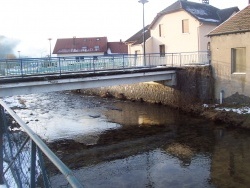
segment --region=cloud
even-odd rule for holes
[[[11,39],[6,37],[2,35],[0,35],[0,58],[5,58],[10,54],[14,54],[15,47],[19,44],[20,41],[16,39]]]

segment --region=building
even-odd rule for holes
[[[118,42],[108,42],[107,37],[98,37],[84,38],[80,38],[72,37],[74,38],[69,38],[57,39],[53,52],[53,54],[55,54],[59,57],[66,57],[87,56],[97,56],[109,54],[127,54],[127,47],[122,41]]]
[[[143,29],[141,29],[141,30],[136,33],[124,42],[128,45],[128,53],[131,54],[143,54],[143,47],[142,49],[143,41],[143,31],[144,29],[145,34],[145,43],[146,49],[145,47],[146,53],[150,53],[149,49],[151,48],[151,45],[149,41],[151,41],[151,37],[149,27],[149,25],[148,25]]]
[[[147,26],[145,46],[146,48],[146,53],[160,53],[164,54],[166,53],[183,52],[206,51],[210,40],[206,35],[212,30],[220,24],[227,20],[230,16],[239,11],[238,7],[234,7],[221,10],[206,3],[197,3],[185,0],[177,1],[160,12],[157,15],[149,26]],[[125,41],[128,46],[128,52],[133,54],[135,53],[142,52],[142,46],[143,44],[140,35],[142,36],[142,31],[139,32]],[[134,39],[138,39],[135,41]]]
[[[209,33],[208,35],[211,39],[211,61],[214,72],[215,82],[215,97],[218,99],[222,97],[229,98],[233,95],[250,97],[250,4],[247,7],[236,14],[219,26]]]
[[[119,42],[108,42],[107,45],[107,54],[128,54],[128,49],[126,44],[120,40]]]

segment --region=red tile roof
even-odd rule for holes
[[[101,52],[106,53],[107,51],[107,37],[102,37],[84,38],[76,38],[75,37],[71,38],[57,39],[57,41],[53,51],[53,54],[59,54],[78,53],[86,53]]]
[[[119,54],[119,53],[123,54],[127,54],[128,52],[128,46],[124,43],[120,41],[121,42],[108,42],[107,47],[108,45],[108,49],[110,49],[111,53],[115,53]]]
[[[247,7],[236,14],[223,23],[217,27],[212,31],[207,35],[209,36],[222,35],[235,33],[250,32],[250,5],[247,6]]]

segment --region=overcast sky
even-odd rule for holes
[[[142,28],[142,5],[136,0],[1,0],[0,5],[0,34],[12,39],[19,40],[19,44],[15,50],[16,56],[20,50],[21,56],[34,56],[38,57],[43,56],[49,53],[49,43],[48,38],[52,38],[52,50],[57,39],[60,38],[81,37],[98,37],[107,36],[109,41],[119,41],[120,39],[125,40]],[[156,14],[177,0],[149,0],[149,2],[145,4],[145,25],[151,23]],[[210,4],[218,8],[226,8],[236,6],[238,6],[240,10],[244,8],[248,5],[248,0],[210,0]],[[201,2],[201,0],[191,0],[195,2]]]

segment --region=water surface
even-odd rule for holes
[[[62,142],[72,143],[66,148],[62,148],[56,151],[62,159],[74,172],[85,187],[160,187],[193,187],[250,187],[250,139],[248,131],[227,130],[224,125],[215,124],[204,119],[189,116],[167,107],[160,105],[122,101],[80,95],[69,92],[56,92],[44,94],[12,97],[5,99],[28,124],[38,134],[49,143]],[[51,180],[54,187],[67,187],[67,183],[61,175],[56,175]]]

